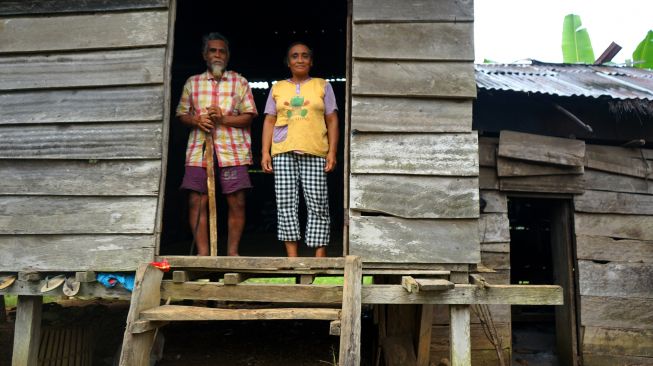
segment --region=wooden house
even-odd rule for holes
[[[469,0],[363,0],[314,2],[293,25],[278,20],[298,11],[294,2],[269,4],[258,9],[252,4],[169,0],[65,1],[0,1],[0,201],[0,273],[19,276],[17,282],[0,293],[19,295],[14,364],[36,365],[41,287],[47,275],[76,272],[77,279],[92,281],[95,271],[130,272],[139,269],[125,338],[141,349],[123,348],[123,364],[134,364],[162,321],[157,311],[143,319],[143,311],[157,307],[162,296],[226,300],[342,304],[344,313],[327,311],[324,319],[341,321],[341,365],[356,365],[360,356],[360,303],[375,305],[380,316],[379,336],[386,364],[428,365],[431,358],[451,357],[451,365],[485,364],[496,358],[496,347],[485,340],[479,320],[472,316],[471,305],[491,305],[500,335],[510,336],[510,315],[500,304],[561,304],[563,295],[559,286],[511,286],[506,267],[487,272],[476,284],[468,284],[482,259],[505,260],[507,229],[505,203],[500,194],[487,193],[484,215],[480,213],[479,176],[479,139],[472,127],[472,111],[476,90],[473,62],[473,2]],[[214,29],[225,32],[233,41],[231,64],[252,81],[279,79],[283,70],[283,45],[303,34],[317,42],[316,70],[347,80],[337,86],[344,140],[339,171],[332,184],[336,232],[340,235],[336,256],[355,255],[360,259],[290,260],[279,258],[195,258],[173,248],[178,227],[186,226],[178,190],[180,150],[184,145],[184,132],[172,116],[184,78],[202,71],[199,36]],[[201,287],[182,276],[166,281],[140,264],[165,258],[176,268],[230,272],[305,275],[345,273],[345,286],[304,288],[300,285],[281,288],[240,285],[237,279],[226,292],[227,282]],[[105,288],[95,282],[83,282],[80,295],[129,298],[125,290]],[[251,205],[261,201],[255,192],[269,192],[271,177],[257,176]],[[360,274],[376,275],[376,285],[360,287]],[[226,315],[213,312],[202,316],[224,319]],[[255,92],[258,102],[266,92]],[[248,13],[249,18],[227,16]]]

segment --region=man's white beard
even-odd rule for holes
[[[215,63],[211,64],[211,71],[214,77],[219,78],[221,77],[223,73],[225,68],[223,64],[218,63]]]

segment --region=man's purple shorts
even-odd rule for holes
[[[221,167],[216,170],[216,181],[220,182],[221,189],[223,194],[229,194],[243,189],[252,188],[252,186],[248,172],[248,166],[244,166]],[[207,182],[207,178],[206,169],[202,167],[186,166],[183,180],[180,189],[185,189],[195,191],[201,193],[208,193]]]

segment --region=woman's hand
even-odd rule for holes
[[[272,161],[271,157],[269,153],[262,155],[261,164],[262,168],[265,173],[273,173]]]
[[[336,159],[336,154],[334,151],[333,153],[329,152],[327,155],[326,160],[324,171],[328,173],[329,172],[333,171],[335,169],[337,160]]]

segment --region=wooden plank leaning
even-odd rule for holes
[[[126,327],[124,335],[119,366],[144,365],[149,364],[149,357],[156,333],[156,329],[152,329],[148,331],[140,333],[132,333],[132,327],[138,320],[141,311],[160,306],[160,288],[163,272],[156,268],[147,264],[141,264],[137,270],[130,308],[128,314]]]
[[[360,257],[356,256],[347,256],[345,260],[344,282],[342,305],[339,359],[338,366],[358,366],[360,362],[361,338],[361,299],[362,277],[362,261]]]
[[[205,134],[205,155],[204,157],[207,164],[206,168],[207,174],[207,181],[209,212],[209,225],[210,247],[210,256],[217,256],[217,242],[218,238],[217,227],[217,210],[215,198],[215,184],[214,163],[213,159],[214,153],[213,134]]]

